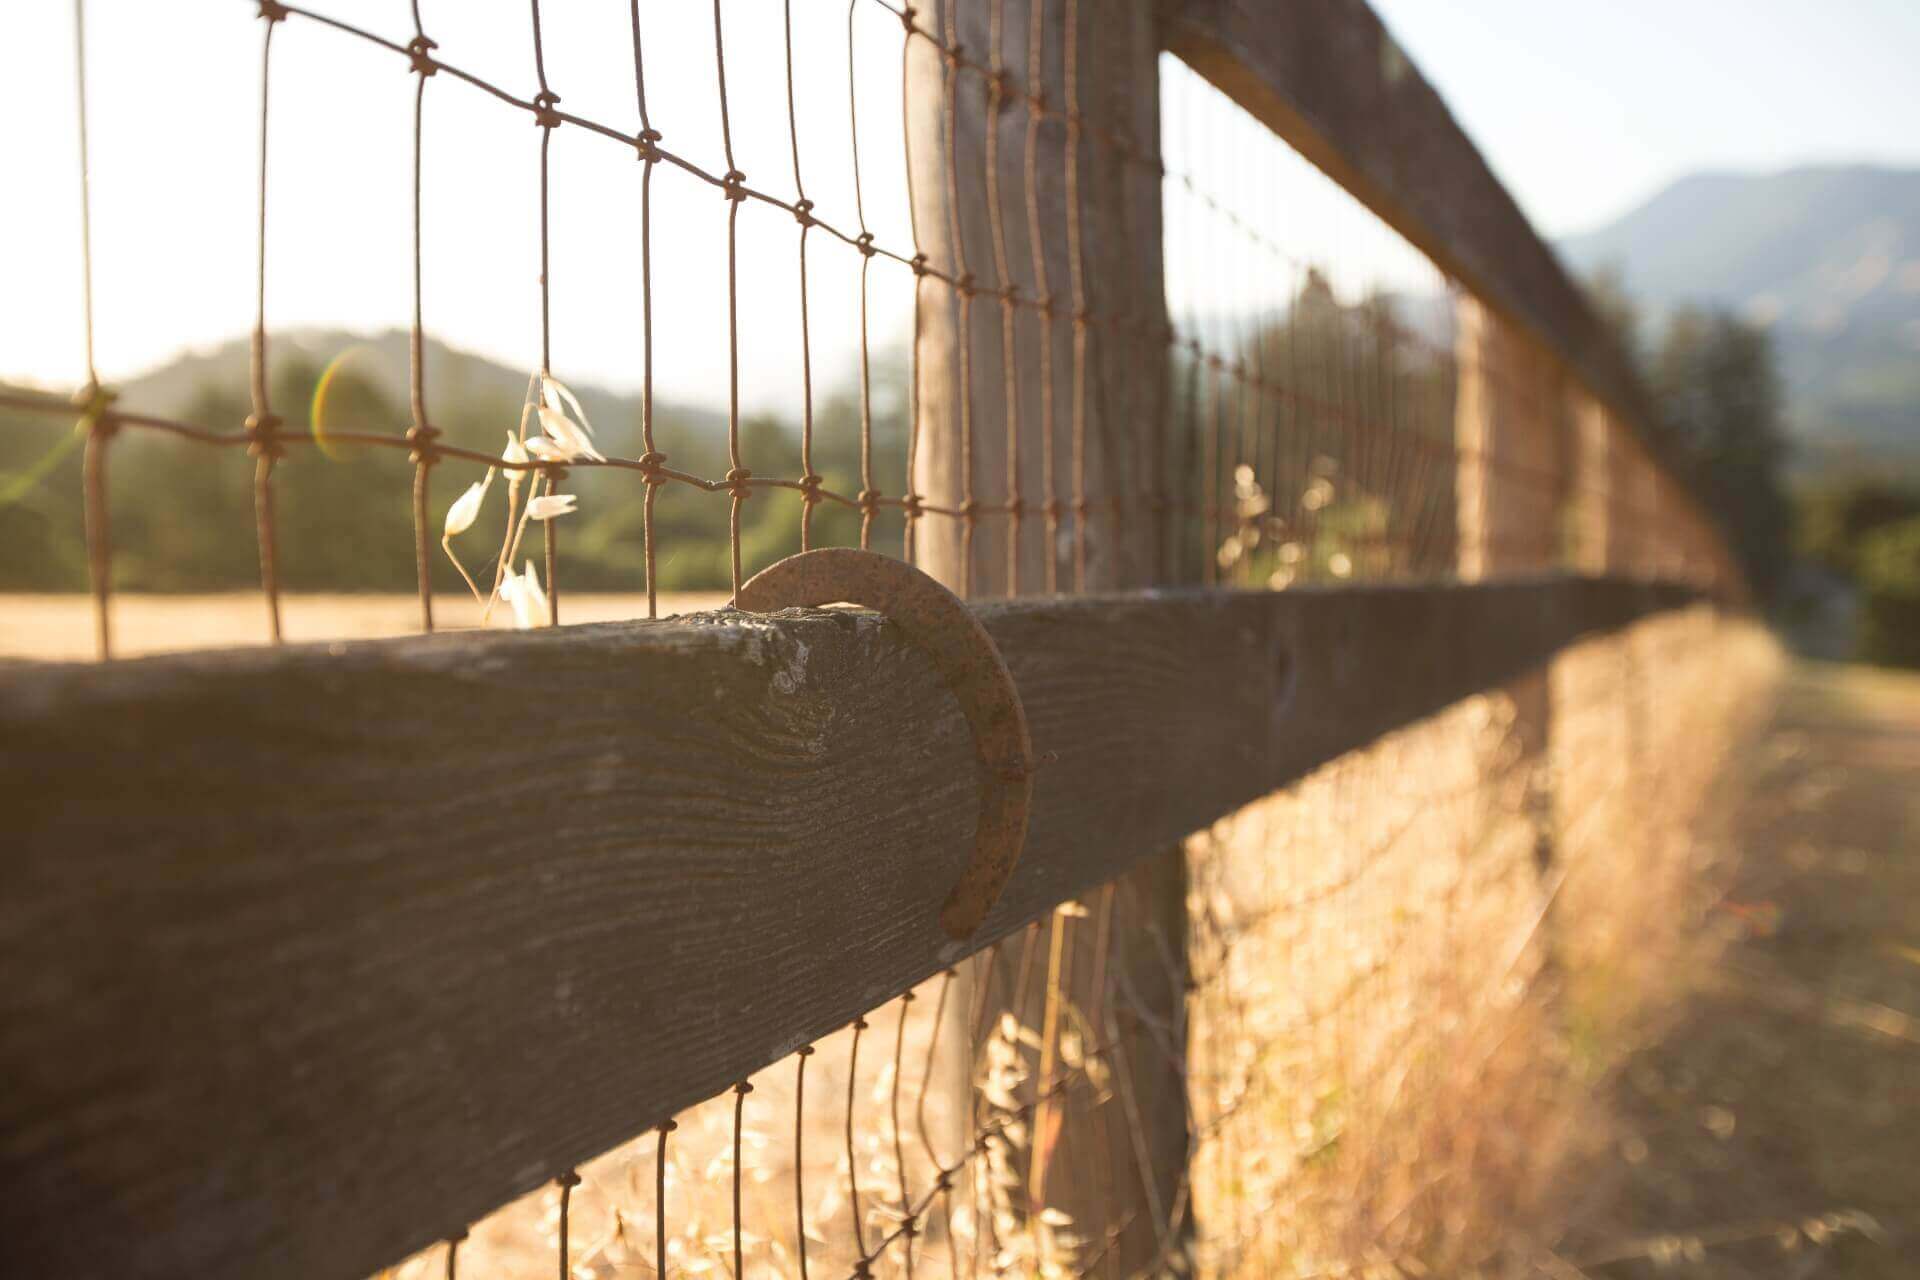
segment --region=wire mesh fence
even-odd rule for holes
[[[674,513],[698,502],[724,511],[724,582],[733,588],[781,552],[837,541],[896,548],[973,597],[1184,583],[1275,589],[1389,579],[1484,579],[1566,568],[1734,588],[1711,526],[1620,421],[1545,344],[1462,286],[1154,40],[1151,9],[1044,0],[711,7],[712,129],[690,129],[660,84],[654,8],[630,4],[631,110],[576,114],[545,42],[555,14],[530,4],[531,61],[508,78],[478,75],[415,3],[409,25],[356,24],[319,9],[260,0],[257,267],[245,421],[188,421],[121,404],[94,367],[91,251],[83,252],[87,383],[70,398],[0,390],[0,406],[53,420],[78,413],[84,526],[101,656],[111,654],[115,551],[109,469],[131,435],[162,436],[224,468],[245,453],[269,636],[281,638],[286,487],[332,448],[365,447],[394,460],[371,503],[409,500],[421,629],[432,631],[444,562],[485,609],[526,627],[561,622],[568,517],[585,502],[630,509],[647,614],[659,612],[661,562],[694,536]],[[1550,670],[1393,733],[978,953],[675,1117],[478,1224],[421,1223],[440,1244],[395,1267],[398,1274],[751,1275],[1334,1275],[1407,1263],[1467,1266],[1545,1211],[1540,1192],[1577,1121],[1574,1016],[1623,1017],[1636,983],[1597,996],[1564,975],[1607,972],[1646,946],[1646,894],[1685,897],[1685,844],[1711,770],[1767,664],[1750,634],[1701,610],[1566,654]],[[412,316],[406,430],[293,421],[271,378],[274,174],[304,161],[275,149],[276,51],[291,39],[340,41],[358,62],[414,76],[410,227]],[[439,426],[424,262],[434,247],[428,100],[482,94],[537,131],[525,184],[537,207],[538,347],[519,416],[469,440]],[[555,195],[567,166],[639,165],[629,223],[638,273],[604,283],[638,318],[638,423],[595,426],[556,369],[556,272],[584,264]],[[701,305],[723,321],[724,411],[705,435],[656,420],[656,355]],[[834,340],[855,355],[850,418],[829,433],[815,411],[823,279],[849,283]],[[758,431],[744,389],[775,330],[799,379],[785,431]],[[711,280],[661,269],[687,242],[656,231],[656,209],[677,199],[723,233]],[[845,189],[815,177],[826,102],[838,117]],[[84,213],[88,82],[81,52],[79,138]],[[774,252],[793,306],[770,321]],[[808,53],[844,45],[845,80]]]

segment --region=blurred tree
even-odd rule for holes
[[[411,591],[415,586],[412,473],[405,450],[329,440],[328,432],[348,431],[400,436],[409,424],[404,387],[384,384],[345,357],[326,367],[296,350],[277,358],[271,369],[270,398],[288,433],[313,433],[322,443],[290,443],[274,474],[282,583],[292,591]],[[173,592],[250,589],[259,582],[253,502],[254,463],[240,445],[211,446],[162,433],[128,428],[112,443],[108,471],[117,588]],[[0,410],[0,590],[77,591],[87,584],[79,445],[70,419]],[[559,523],[561,580],[566,589],[637,591],[644,587],[643,484],[632,470],[574,467],[563,487],[580,495],[579,511]],[[662,590],[722,590],[730,584],[728,497],[668,483],[656,498],[656,539]],[[815,405],[813,464],[829,489],[850,497],[861,491],[861,402],[857,374],[849,370]],[[906,357],[897,349],[875,354],[869,387],[875,486],[897,497],[906,471]],[[518,395],[457,385],[434,400],[434,421],[452,443],[492,454],[519,417]],[[743,568],[750,573],[799,547],[801,499],[793,489],[758,489],[742,510]],[[655,424],[675,468],[710,478],[729,468],[724,420],[681,421],[667,409]],[[757,477],[793,479],[802,475],[798,424],[761,414],[741,422],[741,458]],[[244,366],[236,365],[197,383],[176,417],[217,432],[237,432],[251,408]],[[464,593],[466,587],[437,545],[446,509],[484,470],[483,464],[450,461],[434,469],[429,514],[435,588]],[[505,507],[496,491],[460,552],[478,578],[489,578],[504,529]],[[813,518],[814,545],[857,545],[861,515],[836,503],[821,503]],[[897,548],[902,517],[890,509],[875,522],[874,545]],[[639,438],[638,423],[597,422],[608,449]],[[534,531],[522,551],[538,562],[541,536]]]
[[[1650,376],[1662,430],[1692,473],[1702,497],[1721,519],[1756,596],[1770,601],[1781,583],[1791,556],[1791,518],[1783,480],[1788,451],[1783,418],[1783,401],[1773,348],[1768,334],[1723,310],[1682,309],[1668,320],[1652,362]]]
[[[81,485],[82,438],[70,419],[60,420],[0,408],[0,588],[28,591],[76,591],[87,586],[86,551],[77,498]]]
[[[1639,309],[1626,287],[1624,271],[1617,263],[1598,267],[1586,281],[1585,288],[1589,303],[1636,367],[1645,365],[1646,353]]]
[[[1863,536],[1858,544],[1857,571],[1861,594],[1859,656],[1869,662],[1920,668],[1920,516],[1880,526]]]
[[[1682,307],[1668,317],[1655,342],[1645,341],[1638,308],[1625,292],[1617,272],[1604,269],[1587,282],[1589,301],[1643,377],[1654,399],[1654,432],[1670,445],[1677,462],[1726,533],[1755,594],[1765,602],[1774,599],[1791,560],[1791,511],[1784,480],[1789,448],[1784,425],[1783,398],[1775,353],[1768,333],[1723,309]]]
[[[1824,482],[1806,489],[1798,496],[1796,527],[1799,552],[1819,565],[1850,579],[1857,577],[1862,539],[1884,526],[1920,516],[1920,487],[1896,484],[1870,478],[1851,478]]]

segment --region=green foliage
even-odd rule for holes
[[[1828,569],[1851,579],[1859,575],[1859,557],[1862,540],[1880,527],[1920,516],[1920,488],[1871,479],[1851,479],[1824,483],[1800,493],[1796,513],[1797,545],[1801,554]]]
[[[1761,600],[1773,599],[1790,561],[1790,510],[1783,482],[1788,453],[1780,381],[1768,332],[1745,323],[1726,311],[1683,308],[1670,318],[1653,356],[1648,378],[1656,399],[1659,427],[1687,467],[1704,499],[1722,523],[1752,587]]]
[[[115,438],[108,452],[108,506],[112,523],[115,585],[121,589],[177,593],[245,589],[259,582],[253,460],[242,445],[215,446],[130,427]],[[290,445],[272,475],[282,584],[294,591],[408,591],[416,586],[411,467],[404,449],[334,442]],[[79,441],[69,420],[0,411],[0,590],[74,591],[87,584]],[[557,522],[565,589],[635,591],[644,588],[643,481],[633,470],[574,467],[564,486],[581,497],[578,513]],[[671,482],[657,496],[655,538],[662,591],[721,590],[730,585],[729,498]],[[433,398],[434,422],[451,444],[496,455],[519,418],[520,402],[496,377],[492,385],[451,384]],[[342,362],[334,365],[318,434],[330,430],[402,435],[410,422],[404,393]],[[852,496],[861,491],[860,402],[856,383],[826,393],[816,406],[812,464],[829,490]],[[872,376],[873,472],[879,485],[896,489],[905,471],[905,360],[897,355],[876,361]],[[794,490],[765,487],[742,504],[743,567],[749,573],[799,548],[802,499]],[[715,479],[730,469],[724,418],[662,408],[655,433],[673,468]],[[756,477],[794,479],[803,474],[799,431],[771,417],[741,423],[741,459]],[[236,432],[251,410],[244,376],[228,370],[196,381],[177,417],[215,431]],[[275,362],[270,397],[288,432],[312,432],[315,390],[325,372],[319,361],[295,354]],[[439,591],[467,590],[437,544],[447,508],[484,468],[451,459],[431,470],[429,524],[433,581]],[[496,498],[459,546],[470,569],[490,574],[505,507]],[[856,544],[861,533],[858,511],[824,502],[813,513],[814,545]],[[634,421],[595,420],[609,454],[637,456],[641,424]],[[875,521],[876,546],[901,536],[897,511]],[[540,559],[537,530],[523,550]]]
[[[1859,540],[1857,555],[1857,578],[1861,593],[1859,646],[1862,659],[1879,664],[1920,668],[1920,515],[1877,527]]]
[[[87,580],[84,532],[78,517],[77,497],[81,484],[82,438],[70,422],[54,422],[0,409],[0,549],[0,585],[20,591],[67,591],[84,589]]]
[[[1300,583],[1448,571],[1452,564],[1453,468],[1428,466],[1427,445],[1451,442],[1452,412],[1432,410],[1451,403],[1454,378],[1450,352],[1419,339],[1406,301],[1381,292],[1343,303],[1322,274],[1310,270],[1285,314],[1262,327],[1246,361],[1254,372],[1290,390],[1273,421],[1262,407],[1251,415],[1233,389],[1220,387],[1192,357],[1176,351],[1172,380],[1177,397],[1173,446],[1188,451],[1169,463],[1192,492],[1218,491],[1224,515],[1214,546],[1182,553],[1211,558],[1226,582],[1279,587]],[[1202,473],[1211,436],[1222,473],[1209,481]]]

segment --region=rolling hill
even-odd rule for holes
[[[370,335],[339,330],[295,329],[274,333],[269,349],[273,368],[296,362],[318,369],[340,359],[343,368],[374,385],[403,416],[409,397],[409,334],[395,328]],[[527,386],[527,373],[428,339],[426,346],[429,404],[435,420],[483,417],[497,421],[502,430],[513,425]],[[244,395],[250,364],[249,340],[237,337],[211,349],[186,352],[124,384],[123,403],[164,417],[184,415],[192,401],[208,387],[228,388]],[[574,386],[591,420],[603,432],[602,447],[614,453],[637,454],[642,400],[585,383]],[[725,438],[726,415],[713,409],[655,400],[655,422],[706,439]],[[456,427],[456,442],[482,448],[498,448],[497,430],[466,440]]]
[[[1686,303],[1723,304],[1771,328],[1780,354],[1802,466],[1895,465],[1920,469],[1920,171],[1864,166],[1798,168],[1766,175],[1712,173],[1685,176],[1616,221],[1558,245],[1569,266],[1583,275],[1606,265],[1621,269],[1629,292],[1655,316]]]

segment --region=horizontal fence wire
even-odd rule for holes
[[[792,12],[785,13],[792,193],[750,183],[729,158],[724,23],[716,7],[714,57],[722,126],[720,156],[706,164],[667,144],[647,105],[642,11],[631,14],[638,130],[569,113],[548,85],[533,5],[535,92],[523,97],[442,57],[417,15],[411,40],[392,39],[309,8],[262,3],[257,309],[251,363],[251,414],[232,428],[161,417],[121,404],[100,380],[92,357],[92,259],[83,155],[81,227],[88,383],[71,397],[0,389],[0,408],[79,417],[87,442],[83,510],[102,652],[108,653],[113,552],[106,479],[110,444],[122,430],[162,433],[199,444],[247,451],[254,463],[255,529],[271,637],[278,639],[282,577],[274,483],[292,446],[361,446],[406,453],[413,465],[414,548],[423,629],[433,629],[431,469],[454,462],[525,478],[528,502],[558,495],[570,471],[600,469],[639,475],[649,614],[657,611],[657,490],[674,485],[728,502],[732,585],[744,574],[741,505],[757,495],[795,493],[800,547],[811,545],[816,509],[825,504],[856,514],[864,547],[883,513],[899,513],[903,553],[912,558],[918,525],[928,516],[956,522],[968,540],[986,522],[1043,524],[1062,549],[1048,552],[1045,582],[1003,581],[1006,593],[1070,586],[1101,518],[1155,529],[1154,559],[1180,577],[1247,585],[1349,575],[1356,554],[1381,570],[1430,576],[1451,573],[1449,474],[1478,465],[1548,497],[1571,491],[1610,513],[1604,525],[1629,542],[1605,562],[1694,579],[1714,571],[1683,501],[1614,421],[1601,423],[1611,474],[1455,437],[1452,382],[1473,371],[1537,420],[1565,376],[1523,338],[1456,352],[1447,299],[1461,292],[1428,263],[1420,298],[1342,290],[1326,271],[1280,245],[1286,220],[1271,196],[1305,164],[1241,112],[1229,112],[1196,158],[1212,175],[1166,165],[1162,139],[1133,137],[1097,112],[1039,89],[1040,56],[1024,68],[946,37],[938,19],[873,0],[852,0],[845,31],[852,48],[856,12],[877,7],[898,19],[906,54],[922,43],[945,65],[948,110],[983,104],[994,120],[987,140],[1024,135],[1018,164],[988,157],[995,222],[1020,223],[1021,196],[1001,189],[1022,178],[1030,197],[1046,172],[1072,174],[1094,152],[1162,181],[1168,211],[1170,284],[1191,276],[1208,308],[1163,319],[1090,304],[1071,203],[1062,227],[1041,227],[1027,199],[1031,246],[1057,236],[1070,242],[1069,279],[1048,279],[1046,254],[1009,266],[1005,230],[997,226],[991,253],[937,253],[917,226],[911,243],[884,245],[867,226],[860,183],[858,86],[848,78],[856,225],[841,227],[819,215],[804,192],[804,142],[793,105]],[[447,441],[429,411],[422,276],[422,125],[428,81],[440,75],[524,112],[540,130],[541,374],[551,371],[549,156],[552,133],[566,127],[619,146],[641,161],[642,452],[637,456],[504,457]],[[289,21],[310,24],[410,60],[414,93],[410,427],[398,435],[344,425],[298,431],[275,410],[270,391],[267,259],[273,32]],[[1052,354],[1058,330],[1072,330],[1072,404],[1044,404],[1042,414],[1074,417],[1071,457],[1054,458],[1052,423],[1037,423],[1049,447],[1037,485],[1016,460],[1010,495],[933,502],[914,480],[923,381],[905,415],[905,474],[883,478],[875,470],[872,346],[864,301],[876,261],[913,280],[916,335],[937,290],[951,307],[1002,310],[1004,338]],[[859,489],[834,489],[813,466],[811,367],[801,418],[801,475],[756,475],[741,451],[739,308],[737,218],[745,205],[780,211],[795,220],[801,286],[797,344],[809,348],[806,275],[809,238],[817,231],[861,256]],[[658,167],[718,194],[728,230],[729,383],[726,474],[703,476],[675,467],[654,433],[651,200]],[[1202,455],[1149,458],[1125,488],[1092,493],[1083,449],[1087,431],[1112,430],[1086,392],[1087,347],[1106,340],[1171,366],[1166,422],[1134,435]],[[560,618],[558,523],[543,520],[546,620]],[[1559,533],[1512,551],[1541,567],[1561,561]],[[1346,552],[1313,551],[1337,515],[1356,525],[1334,539]],[[1175,108],[1198,79],[1168,61]],[[1253,144],[1221,165],[1221,138]],[[993,398],[970,387],[970,412],[985,415]],[[1379,227],[1354,205],[1344,225]]]
[[[681,140],[672,101],[648,100],[647,7],[630,5],[634,115],[615,123],[569,112],[545,62],[541,0],[530,0],[533,59],[517,91],[464,69],[412,6],[411,36],[389,37],[309,7],[259,0],[258,255],[248,417],[240,424],[178,420],[121,405],[94,366],[84,43],[78,73],[87,385],[69,398],[0,390],[0,407],[81,419],[88,561],[102,657],[113,652],[108,457],[126,430],[247,454],[270,637],[281,639],[282,548],[277,489],[306,446],[363,445],[407,457],[421,628],[434,630],[436,540],[451,552],[457,506],[505,475],[509,513],[490,593],[531,624],[561,622],[561,529],[575,472],[636,474],[649,616],[658,613],[662,489],[726,502],[729,585],[759,568],[742,532],[747,502],[791,491],[797,547],[819,545],[822,507],[852,514],[862,548],[898,520],[900,549],[973,597],[1185,582],[1255,588],[1398,578],[1484,578],[1565,568],[1730,585],[1713,530],[1612,414],[1541,343],[1482,303],[1192,71],[1162,56],[1147,116],[1125,75],[1124,21],[1076,0],[954,0],[922,9],[851,0],[843,14],[712,4],[719,137]],[[1679,696],[1730,641],[1722,622],[1694,615],[1562,661],[1536,685],[1492,692],[1381,742],[1193,838],[1186,850],[1095,890],[855,1021],[577,1169],[478,1225],[422,1224],[445,1241],[395,1268],[400,1274],[626,1274],[948,1275],[1330,1274],[1424,1250],[1466,1181],[1489,1188],[1474,1213],[1516,1213],[1517,1163],[1434,1120],[1531,1078],[1509,1050],[1533,1046],[1558,963],[1621,945],[1547,940],[1556,901],[1595,889],[1604,847],[1627,841],[1653,866],[1672,858],[1621,828],[1658,795],[1680,837],[1706,783],[1652,766],[1730,723],[1723,703]],[[407,61],[413,90],[409,429],[296,429],[272,398],[268,164],[300,164],[273,147],[274,42],[323,32]],[[505,455],[450,442],[435,422],[422,256],[432,239],[421,161],[432,81],[491,96],[537,127],[540,349],[526,409]],[[553,375],[551,138],[564,129],[605,143],[608,161],[642,164],[638,208],[642,451],[601,457]],[[724,474],[681,469],[655,419],[656,323],[671,323],[676,300],[655,287],[654,178],[705,191],[726,231],[727,382]],[[756,473],[743,428],[741,315],[759,284],[742,265],[740,215],[750,208],[792,220],[802,377],[797,474]],[[830,484],[817,458],[808,255],[824,239],[859,256],[857,486]],[[808,193],[808,141],[796,103],[794,23],[844,21],[854,221],[829,219]],[[862,184],[857,40],[873,13],[891,14],[900,50],[909,237],[883,243]],[[728,94],[727,36],[746,23],[780,27],[790,174],[740,171]],[[876,269],[912,288],[911,369],[902,405],[879,402],[869,304]],[[1117,282],[1116,262],[1164,259],[1152,299]],[[433,497],[434,470],[459,465],[476,478],[451,502]],[[1153,233],[1111,211],[1146,183]],[[541,523],[541,568],[513,571],[530,522]],[[1540,875],[1550,832],[1564,871]],[[1624,928],[1611,898],[1585,914]]]

